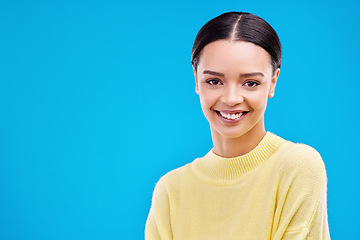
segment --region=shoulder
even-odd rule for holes
[[[299,143],[293,143],[288,141],[280,150],[279,158],[281,163],[279,171],[282,180],[288,183],[301,186],[301,188],[315,188],[319,189],[323,188],[327,181],[325,166],[322,158],[318,151],[312,147],[305,144]]]
[[[294,165],[298,167],[304,167],[309,166],[306,168],[322,168],[324,167],[324,163],[319,152],[317,151],[312,147],[308,145],[300,143],[293,143],[291,141],[286,151],[283,156],[287,159],[286,163]]]
[[[165,192],[163,191],[169,192],[170,188],[172,188],[180,182],[180,180],[186,178],[187,176],[190,172],[190,163],[185,165],[178,168],[172,170],[168,172],[160,178],[155,187],[154,194],[158,192]]]
[[[275,144],[276,147],[272,156],[272,158],[276,159],[276,163],[283,167],[287,168],[296,169],[306,168],[306,166],[311,167],[320,168],[324,167],[323,161],[321,156],[317,150],[310,146],[302,143],[296,143],[286,140],[281,137],[271,133],[271,139],[279,144]]]
[[[178,180],[183,177],[189,173],[190,167],[190,163],[187,164],[178,168],[172,170],[166,173],[165,175],[160,178],[159,182],[166,182],[171,183]]]

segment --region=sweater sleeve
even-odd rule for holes
[[[279,189],[279,193],[275,215],[275,233],[272,239],[277,240],[330,240],[328,224],[327,207],[327,198],[326,194],[327,188],[327,179],[324,164],[321,157],[317,151],[307,145],[297,144],[295,148],[290,151],[283,167],[283,179],[280,184]]]
[[[169,196],[163,179],[159,179],[161,180],[156,184],[153,195],[151,208],[146,222],[145,231],[145,240],[172,240],[172,234],[170,218],[170,209]]]

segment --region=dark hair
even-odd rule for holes
[[[261,47],[269,53],[271,57],[271,63],[274,71],[281,66],[281,57],[282,51],[280,41],[276,32],[266,21],[259,17],[250,13],[242,12],[228,12],[214,18],[205,24],[200,30],[196,36],[192,50],[191,58],[191,62],[196,71],[199,60],[201,50],[209,43],[219,40],[242,41],[250,42]]]

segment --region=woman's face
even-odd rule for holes
[[[276,83],[279,73],[279,69],[277,69],[274,75],[271,65],[271,57],[264,49],[250,42],[237,41],[219,40],[206,45],[201,51],[198,66],[196,71],[194,70],[196,85],[196,91],[199,95],[202,109],[205,116],[209,122],[213,134],[228,138],[237,138],[253,132],[265,134],[264,119],[264,114],[267,104],[268,98],[273,96]]]

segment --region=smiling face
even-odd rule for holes
[[[207,45],[202,49],[197,68],[194,72],[196,84],[196,91],[199,95],[202,109],[205,116],[209,122],[213,138],[237,138],[257,135],[263,137],[265,133],[264,120],[264,114],[267,104],[267,99],[273,96],[277,79],[280,71],[278,68],[273,75],[270,54],[260,47],[250,42],[221,40],[218,40]]]

